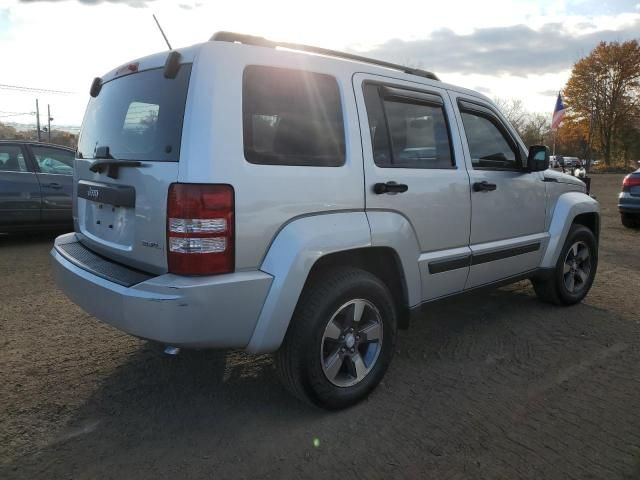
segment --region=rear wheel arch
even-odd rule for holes
[[[409,326],[409,306],[406,276],[398,253],[392,247],[365,247],[334,252],[321,257],[313,264],[302,291],[325,271],[338,266],[349,266],[369,272],[381,280],[391,292],[396,305],[398,328],[405,329]]]

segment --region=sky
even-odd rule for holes
[[[640,37],[640,0],[501,0],[428,2],[424,0],[383,2],[347,0],[324,0],[320,2],[285,0],[256,1],[158,0],[0,0],[0,121],[34,122],[35,98],[39,98],[42,123],[46,121],[47,104],[51,105],[53,125],[81,125],[91,80],[130,60],[167,49],[151,16],[156,14],[174,49],[205,41],[216,31],[227,30],[347,51],[434,71],[444,81],[479,91],[491,97],[521,99],[529,111],[551,114],[557,93],[568,80],[572,65],[602,41],[623,41]]]

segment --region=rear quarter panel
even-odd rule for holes
[[[220,183],[232,185],[235,191],[236,251],[236,270],[256,269],[261,263],[271,242],[281,228],[293,219],[318,213],[364,210],[364,191],[360,134],[355,102],[351,85],[351,71],[340,63],[321,57],[313,57],[270,49],[219,42],[211,42],[203,46],[193,67],[184,125],[178,181],[198,183]],[[313,167],[258,165],[249,163],[244,157],[242,103],[243,71],[247,65],[265,65],[330,74],[336,78],[341,96],[345,128],[346,150],[346,164],[340,167]]]
[[[310,271],[317,260],[330,253],[372,246],[368,220],[364,212],[343,212],[309,216],[288,223],[278,234],[268,252],[260,269],[274,278],[247,350],[255,353],[274,351],[280,346],[286,332],[295,308]]]

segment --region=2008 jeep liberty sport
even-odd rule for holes
[[[475,92],[445,84],[432,73],[303,45],[280,44],[256,37],[219,32],[209,42],[136,60],[94,80],[75,159],[74,232],[57,237],[52,253],[57,283],[72,300],[97,318],[136,336],[176,347],[244,349],[249,352],[276,352],[276,365],[286,386],[300,398],[331,410],[346,407],[364,398],[380,381],[392,360],[397,328],[407,328],[410,318],[430,301],[488,285],[530,278],[540,299],[567,306],[582,300],[592,285],[598,261],[599,207],[581,180],[548,169],[548,148],[539,145],[528,149],[489,98]]]

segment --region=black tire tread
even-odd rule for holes
[[[300,368],[301,349],[305,346],[305,337],[308,333],[309,324],[304,320],[309,318],[322,307],[327,298],[331,298],[343,291],[345,286],[357,280],[359,281],[366,280],[374,282],[383,287],[391,298],[388,288],[380,279],[369,272],[355,267],[333,267],[316,273],[308,281],[301,295],[293,315],[290,325],[280,349],[276,352],[274,362],[279,378],[286,389],[297,398],[306,403],[313,406],[319,405],[309,393],[301,379]],[[326,408],[340,408],[340,406],[322,405]],[[314,379],[310,378],[310,382],[314,383]]]
[[[635,216],[633,215],[621,213],[621,222],[624,227],[629,228],[636,228],[640,227],[640,215]]]
[[[564,298],[560,291],[558,283],[557,274],[558,269],[562,268],[564,260],[564,255],[565,249],[575,236],[580,234],[581,232],[593,237],[593,233],[590,229],[580,224],[573,224],[568,233],[560,255],[554,268],[554,275],[544,279],[532,279],[533,288],[537,296],[541,301],[557,305],[561,305],[565,306],[574,304],[576,301]],[[597,242],[596,245],[596,251],[594,256],[593,273],[594,277],[597,267]],[[588,286],[587,293],[591,286]]]
[[[532,280],[533,287],[536,294],[539,299],[544,302],[557,305],[563,305],[558,295],[557,289],[553,278],[549,279],[541,280]]]

